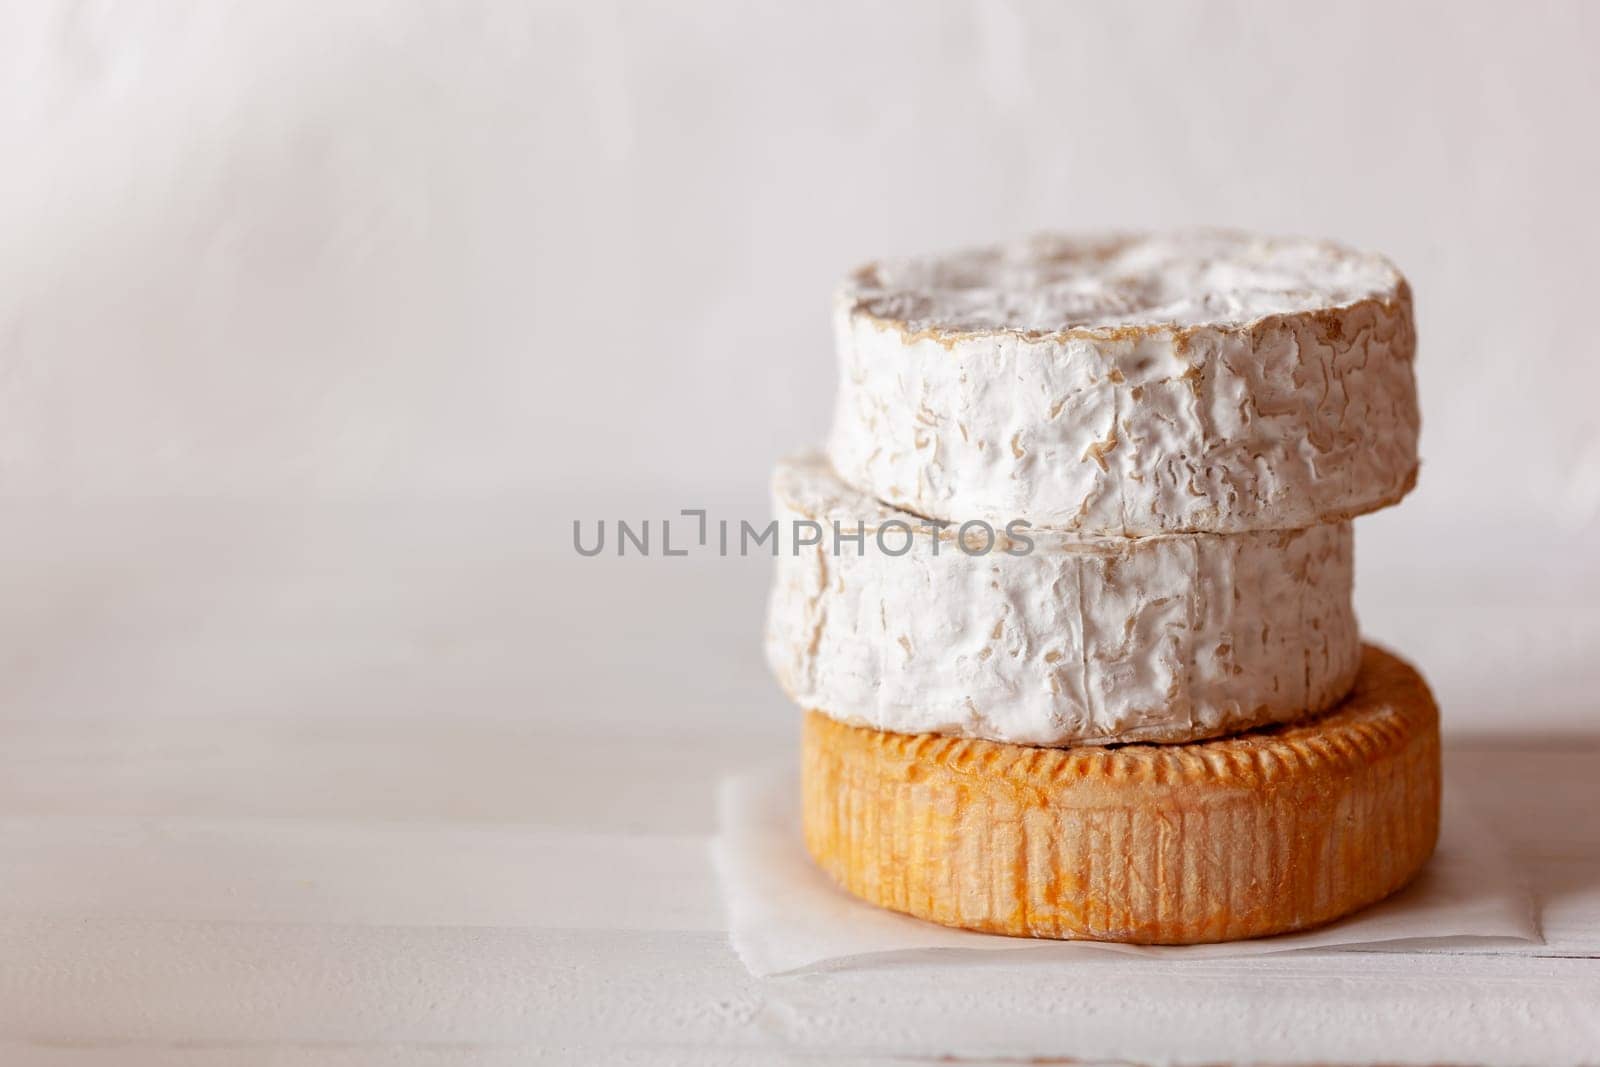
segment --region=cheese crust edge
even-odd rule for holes
[[[1413,878],[1433,852],[1439,824],[1440,768],[1437,706],[1420,675],[1396,656],[1366,645],[1355,690],[1342,705],[1313,721],[1186,745],[1051,749],[932,735],[896,734],[842,724],[815,710],[806,713],[803,733],[802,806],[805,845],[817,863],[847,891],[874,904],[953,927],[1018,936],[1163,944],[1218,942],[1271,935],[1322,925],[1392,894]]]

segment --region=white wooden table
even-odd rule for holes
[[[890,966],[762,981],[747,976],[729,949],[707,851],[720,774],[792,753],[795,721],[760,666],[758,642],[764,560],[581,560],[566,549],[571,515],[521,502],[7,503],[0,531],[0,1065],[880,1062],[1031,1059],[1592,1062],[1600,1059],[1600,738],[1595,582],[1565,575],[1462,576],[1448,559],[1417,570],[1364,566],[1359,602],[1369,629],[1416,659],[1437,683],[1448,719],[1447,769],[1514,849],[1538,898],[1546,945],[1448,956],[1344,952],[1201,963],[1108,959],[1067,967],[1001,959],[956,967]]]

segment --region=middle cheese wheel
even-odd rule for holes
[[[1342,700],[1353,684],[1361,652],[1352,605],[1352,533],[1346,521],[1284,531],[1097,539],[1012,525],[1010,534],[978,521],[937,529],[928,519],[890,507],[845,484],[822,457],[809,454],[779,463],[772,483],[780,546],[766,637],[768,659],[779,681],[796,702],[851,724],[904,733],[934,733],[1048,747],[1138,741],[1185,742],[1314,715]]]

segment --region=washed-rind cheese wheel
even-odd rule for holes
[[[841,374],[828,454],[843,478],[886,501],[932,518],[1010,520],[1109,536],[1284,529],[1348,518],[1398,501],[1416,481],[1419,419],[1413,371],[1415,345],[1410,288],[1387,260],[1320,242],[1203,232],[1150,237],[1038,238],[1009,246],[872,264],[849,276],[836,299],[836,335]]]
[[[772,487],[781,540],[768,615],[766,653],[777,678],[795,702],[861,725],[904,733],[937,733],[1032,745],[1108,744],[1135,741],[1185,742],[1319,713],[1349,693],[1361,654],[1352,603],[1352,534],[1347,522],[1289,531],[1093,539],[1055,531],[997,529],[978,522],[937,529],[918,516],[895,510],[846,485],[820,456],[807,454],[778,464]]]
[[[803,746],[803,819],[805,844],[817,863],[847,891],[874,904],[951,926],[1018,936],[1163,944],[1211,942],[1264,936],[1318,926],[1381,899],[1410,881],[1431,854],[1438,833],[1440,774],[1437,706],[1413,668],[1386,652],[1368,647],[1354,692],[1336,711],[1305,723],[1190,745],[1049,749],[849,727],[815,711],[806,715]]]

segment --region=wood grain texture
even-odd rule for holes
[[[1363,530],[1362,622],[1425,665],[1444,712],[1447,776],[1502,838],[1532,885],[1547,942],[1461,951],[1334,952],[1193,962],[1100,957],[1061,967],[1000,954],[977,965],[925,958],[784,979],[752,979],[727,947],[707,848],[722,774],[799,758],[797,718],[764,670],[752,632],[771,572],[768,559],[572,561],[567,528],[554,524],[559,561],[526,571],[542,527],[514,509],[332,503],[287,513],[240,501],[70,502],[15,499],[3,511],[0,626],[7,650],[6,701],[0,712],[0,912],[0,1063],[25,1067],[431,1067],[509,1063],[817,1063],[977,1061],[1567,1063],[1600,1062],[1600,813],[1595,806],[1597,584],[1572,570],[1589,556],[1542,542],[1528,559],[1552,563],[1551,575],[1487,572],[1471,540],[1434,538],[1425,568],[1396,546],[1396,570],[1373,570],[1385,543]],[[370,883],[430,852],[433,842],[489,844],[470,871]],[[615,517],[615,500],[553,504],[554,514]],[[628,515],[661,516],[683,500],[630,501]],[[516,855],[537,875],[486,887],[490,865],[509,878]],[[761,514],[755,489],[741,507],[705,500],[716,514]],[[502,833],[527,833],[514,852],[493,852]]]
[[[1314,927],[1377,901],[1409,882],[1432,852],[1438,831],[1440,773],[1437,707],[1417,671],[1389,653],[1367,646],[1355,691],[1336,711],[1307,723],[1191,745],[1047,749],[927,735],[902,735],[843,725],[814,710],[807,714],[803,742],[803,815],[806,844],[816,861],[847,890],[875,904],[951,926],[1022,936],[1174,944],[1234,940]]]

